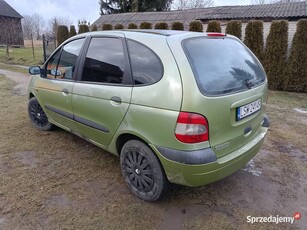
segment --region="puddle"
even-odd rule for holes
[[[262,173],[262,171],[256,167],[253,159],[250,161],[249,161],[245,167],[240,170],[242,170],[250,173],[255,176],[260,176]]]
[[[4,223],[6,220],[5,218],[1,217],[0,218],[0,225]]]
[[[47,206],[51,206],[64,207],[68,207],[70,203],[69,200],[65,194],[61,194],[63,195],[56,195],[52,196],[49,198],[48,198],[46,202]]]
[[[15,154],[18,156],[20,162],[25,165],[30,167],[34,167],[38,161],[35,156],[35,153],[31,151],[26,151],[22,152],[19,152]]]
[[[307,114],[307,111],[300,108],[295,108],[294,111],[295,111],[302,114]]]

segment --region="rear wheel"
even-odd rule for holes
[[[29,100],[28,105],[28,112],[30,119],[32,123],[37,129],[45,131],[49,130],[52,128],[52,124],[49,121],[47,116],[43,110],[39,103],[35,97],[33,97]]]
[[[146,201],[154,201],[162,197],[167,190],[168,186],[168,182],[159,161],[151,149],[147,145],[140,141],[136,140],[131,140],[125,143],[121,151],[120,160],[122,173],[126,182],[133,193],[138,197]]]

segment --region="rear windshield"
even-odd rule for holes
[[[249,89],[261,84],[265,81],[265,74],[258,60],[252,55],[248,49],[239,42],[231,38],[212,38],[201,37],[184,40],[183,43],[183,47],[191,65],[199,88],[204,95],[216,95],[232,93]]]

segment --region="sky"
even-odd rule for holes
[[[69,18],[76,26],[79,19],[84,19],[92,23],[96,21],[99,17],[99,0],[5,0],[8,4],[12,6],[15,10],[23,16],[27,15],[31,15],[35,13],[39,14],[44,17],[45,21],[47,21],[55,16]],[[252,0],[214,0],[215,6],[230,5],[244,5],[249,4]]]

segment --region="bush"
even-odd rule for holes
[[[191,23],[190,21],[189,27],[189,31],[202,32],[203,32],[203,25],[201,21],[192,21]]]
[[[152,24],[148,22],[142,22],[140,25],[140,29],[152,29]]]
[[[69,36],[68,27],[63,25],[59,25],[57,28],[57,39],[58,45],[62,44],[65,40],[69,38]]]
[[[221,27],[220,22],[213,20],[214,21],[209,21],[206,32],[216,32],[221,33]]]
[[[164,22],[159,22],[161,23],[156,23],[155,25],[155,29],[163,29],[167,30],[168,28],[168,24]]]
[[[128,25],[128,29],[138,29],[138,27],[135,23],[131,23]]]
[[[307,19],[302,19],[297,22],[297,29],[294,35],[290,54],[287,65],[287,72],[286,70],[287,77],[284,88],[289,91],[302,92],[307,92]]]
[[[97,24],[94,24],[91,29],[91,31],[97,31],[98,29],[96,25]]]
[[[285,68],[287,55],[288,41],[288,22],[285,20],[276,20],[271,23],[270,31],[267,38],[263,61],[264,67],[266,71],[268,79],[269,85],[269,89],[276,90],[283,90],[283,85],[284,79],[283,79]]]
[[[114,27],[114,29],[124,29],[124,26],[121,24],[116,24]]]
[[[89,26],[85,24],[79,24],[79,32],[77,33],[81,34],[87,32],[89,32]]]
[[[244,42],[249,49],[251,49],[254,54],[258,57],[258,59],[262,61],[263,53],[263,21],[257,20],[251,20],[253,21],[249,21],[246,27],[245,33],[245,37]]]
[[[239,38],[240,40],[242,37],[242,22],[239,20],[232,20],[228,22],[226,26],[226,34],[230,34],[235,36]]]
[[[77,34],[76,31],[75,26],[73,25],[70,26],[69,37],[72,37],[76,35]]]
[[[172,25],[171,29],[174,30],[184,30],[184,26],[183,23],[179,22],[174,22]]]
[[[113,30],[113,28],[112,24],[103,24],[102,29],[103,30]]]

